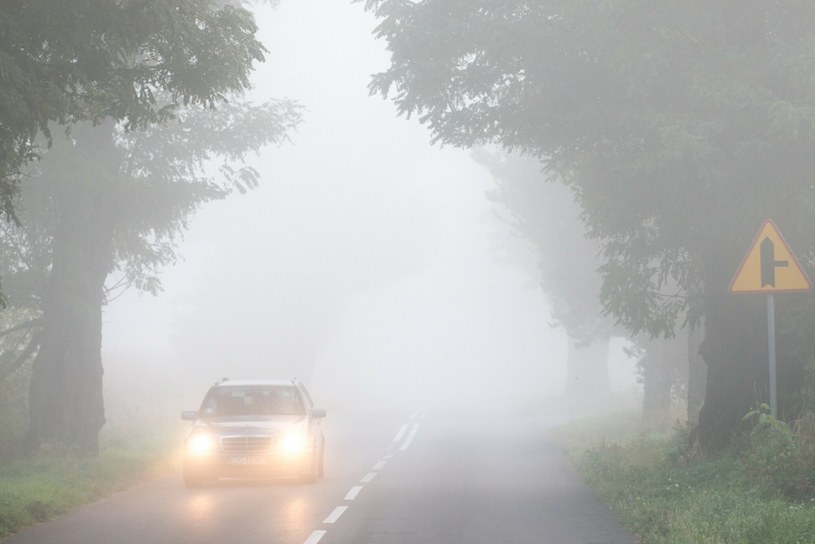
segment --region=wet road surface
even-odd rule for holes
[[[460,414],[427,410],[401,414],[330,414],[326,422],[326,477],[313,485],[282,481],[267,483],[230,482],[194,489],[184,489],[179,473],[152,481],[8,537],[2,544],[144,544],[149,543],[318,544],[634,544],[636,540],[620,528],[608,510],[580,480],[548,435],[553,420],[533,415]]]

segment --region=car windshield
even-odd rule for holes
[[[205,417],[219,417],[267,415],[305,415],[305,408],[295,387],[291,386],[220,386],[212,389],[205,398],[200,413]]]

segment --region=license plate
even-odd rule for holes
[[[227,462],[231,465],[261,465],[266,464],[266,457],[262,456],[238,456],[234,457],[229,457]]]

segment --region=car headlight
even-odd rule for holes
[[[288,455],[300,455],[306,452],[308,448],[308,437],[303,431],[291,431],[282,435],[278,442],[278,447],[281,452]]]
[[[188,438],[186,445],[186,449],[189,454],[196,455],[205,455],[209,454],[217,449],[217,444],[216,439],[213,435],[205,433],[199,433]]]

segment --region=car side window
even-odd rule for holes
[[[306,411],[301,399],[294,387],[287,387],[278,389],[278,393],[281,398],[281,410],[279,413],[283,415],[303,415]]]
[[[211,417],[217,415],[218,405],[216,395],[214,391],[210,390],[203,401],[202,406],[200,412],[204,417]]]

